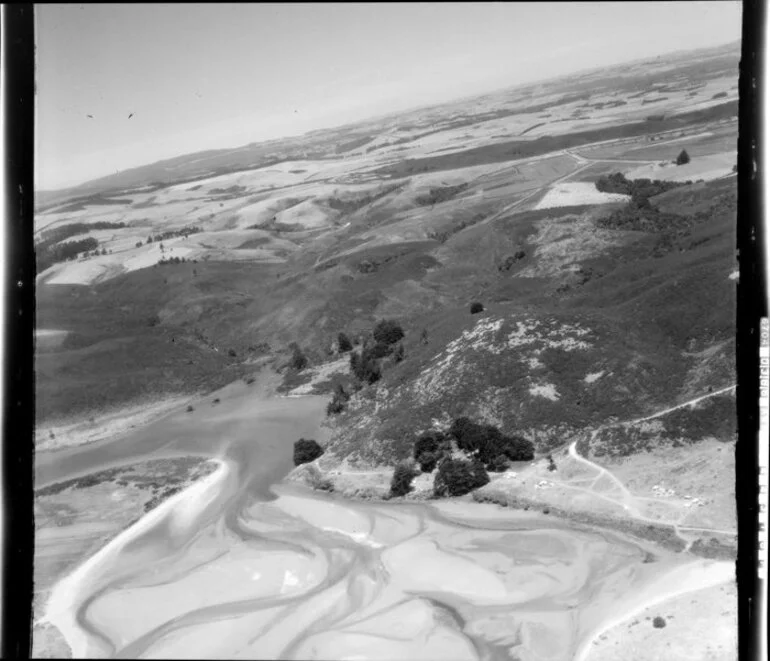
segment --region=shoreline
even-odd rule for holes
[[[687,546],[677,533],[674,525],[661,523],[657,524],[622,518],[580,510],[568,510],[549,503],[512,495],[472,492],[464,497],[434,499],[429,491],[423,489],[414,491],[407,496],[392,499],[387,496],[387,488],[382,485],[364,485],[344,484],[345,479],[354,481],[356,477],[371,476],[388,479],[383,481],[387,486],[391,471],[384,469],[368,471],[341,471],[337,469],[321,470],[315,462],[295,467],[284,481],[301,484],[317,492],[331,492],[343,499],[355,502],[392,503],[413,503],[464,502],[496,505],[514,511],[542,513],[556,518],[568,525],[576,526],[623,535],[654,545],[669,552],[686,553],[702,559],[735,561],[737,550],[734,545],[726,544],[718,539],[727,535],[712,533],[712,541],[707,544],[701,540]]]

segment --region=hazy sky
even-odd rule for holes
[[[598,66],[674,51],[723,44],[740,38],[741,6],[739,2],[678,2],[522,3],[518,2],[337,4],[182,4],[36,5],[37,76],[36,185],[39,189],[62,188],[133,166],[204,149],[230,147],[336,125],[390,112]]]

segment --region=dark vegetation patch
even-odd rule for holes
[[[41,240],[35,244],[37,271],[42,272],[54,264],[60,262],[75,259],[81,254],[96,250],[100,244],[94,237],[88,237],[75,241],[64,242],[68,238],[94,230],[115,229],[121,229],[126,227],[126,223],[120,222],[116,223],[104,221],[100,221],[92,223],[72,223],[41,231]]]
[[[347,142],[340,144],[335,147],[335,153],[340,154],[347,152],[362,146],[366,144],[372,140],[372,136],[362,136],[353,139]]]
[[[248,188],[237,184],[226,188],[213,188],[209,190],[209,194],[219,196],[216,198],[209,198],[210,201],[216,200],[231,199],[243,196],[248,190]]]
[[[293,459],[295,466],[311,462],[323,455],[325,450],[314,440],[301,438],[294,443]]]
[[[397,497],[404,496],[412,491],[412,481],[418,473],[411,462],[407,461],[403,461],[398,463],[395,467],[390,486],[390,497]]]
[[[464,183],[460,185],[431,188],[427,194],[421,195],[415,198],[415,203],[421,206],[432,206],[447,201],[451,199],[468,188],[470,184]]]
[[[519,133],[519,136],[524,135],[529,132],[546,124],[548,122],[541,122],[530,126],[525,129]],[[506,136],[499,136],[502,137],[508,137]]]
[[[203,231],[199,226],[191,225],[182,228],[178,230],[169,230],[153,235],[148,236],[147,243],[159,242],[173,238],[181,237],[186,238],[190,235],[202,232]]]
[[[54,264],[59,262],[73,260],[78,258],[78,256],[91,255],[92,251],[96,251],[99,247],[99,243],[94,237],[88,237],[80,240],[64,242],[51,246],[44,250],[36,250],[37,273],[42,272]]]
[[[90,197],[79,198],[68,205],[58,210],[61,213],[71,213],[85,210],[89,206],[118,205],[123,205],[130,204],[134,201],[130,199],[117,199],[106,197],[99,195],[88,196]]]
[[[527,461],[534,458],[534,444],[520,436],[503,434],[496,426],[473,422],[467,417],[460,417],[454,421],[448,432],[456,441],[459,448],[476,457],[489,470],[500,470],[501,459],[512,461]]]
[[[343,198],[335,197],[331,197],[325,200],[325,204],[330,208],[340,212],[341,214],[346,215],[351,214],[400,189],[401,185],[393,186],[382,186],[377,190],[359,197],[349,197]]]
[[[440,463],[437,474],[434,479],[433,491],[435,497],[455,497],[467,494],[489,483],[489,477],[482,463],[457,459],[446,459]]]
[[[186,487],[191,481],[199,479],[213,472],[216,468],[215,464],[198,457],[180,457],[171,459],[158,459],[101,471],[80,477],[48,485],[35,491],[35,497],[53,496],[69,489],[82,489],[108,483],[113,483],[119,486],[132,486],[150,491],[151,497],[143,506],[146,513],[174,494]]]
[[[261,236],[253,239],[249,239],[243,243],[238,246],[237,249],[253,249],[261,247],[272,242],[270,236]]]
[[[450,226],[428,232],[427,236],[431,239],[444,243],[457,233],[480,222],[485,219],[485,215],[480,212],[471,217],[464,218],[458,221],[453,222]]]

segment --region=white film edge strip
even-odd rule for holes
[[[768,437],[770,433],[770,326],[768,318],[764,317],[760,321],[760,333],[759,366],[760,373],[758,455],[759,480],[758,499],[759,497],[758,510],[759,515],[758,524],[758,578],[765,580],[767,575],[768,550],[767,546],[768,498],[768,461],[770,451],[768,447]]]

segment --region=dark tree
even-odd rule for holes
[[[314,440],[301,438],[294,443],[294,448],[293,459],[295,466],[311,462],[324,454],[323,448]]]
[[[375,326],[373,330],[373,338],[379,343],[388,344],[386,345],[394,344],[399,341],[405,336],[402,328],[395,320],[380,320]]]
[[[409,461],[401,461],[396,466],[392,478],[390,488],[390,495],[393,497],[399,497],[408,494],[412,489],[412,481],[417,473]]]
[[[341,353],[344,353],[352,350],[353,346],[350,340],[346,334],[340,331],[337,338],[338,348]]]
[[[462,496],[489,483],[489,478],[484,468],[480,463],[454,459],[448,459],[440,463],[434,482],[434,495],[438,497],[453,496]]]
[[[432,472],[435,468],[440,459],[447,455],[450,449],[448,440],[445,434],[439,431],[428,431],[421,434],[415,442],[413,449],[413,455],[423,472]]]
[[[676,162],[677,165],[681,165],[686,164],[690,162],[690,158],[687,152],[683,149],[677,157]]]
[[[473,302],[470,307],[470,312],[471,314],[475,314],[480,313],[484,311],[484,306],[479,302]]]
[[[553,455],[549,453],[547,457],[548,463],[549,461],[548,470],[552,472],[558,469],[557,468],[557,467],[554,460],[552,456]]]
[[[660,616],[656,616],[653,620],[653,627],[658,628],[663,628],[666,626],[666,622],[664,618]]]
[[[351,371],[358,380],[367,383],[372,384],[379,380],[381,376],[381,371],[376,359],[365,349],[361,353],[355,352],[351,352],[350,357],[350,363]]]
[[[291,346],[292,350],[292,356],[289,363],[290,367],[298,371],[303,370],[308,364],[308,360],[300,347],[295,343]]]

